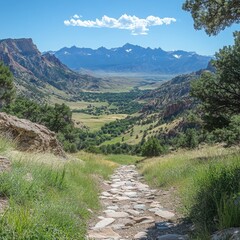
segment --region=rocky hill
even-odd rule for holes
[[[194,103],[193,99],[189,97],[190,87],[191,81],[198,78],[202,71],[197,71],[199,72],[194,72],[190,74],[180,75],[167,82],[163,83],[160,87],[142,96],[139,100],[143,100],[147,103],[142,110],[142,112],[157,112],[161,111],[163,113],[163,117],[166,118],[177,115],[179,113],[193,107]]]
[[[157,112],[161,111],[164,118],[168,118],[188,109],[194,107],[196,102],[193,98],[190,97],[190,90],[191,82],[199,78],[204,71],[215,72],[215,68],[212,65],[210,60],[205,69],[203,69],[187,74],[178,75],[169,81],[163,83],[160,87],[149,92],[140,97],[139,100],[146,102],[141,112]]]
[[[71,70],[57,59],[54,55],[47,53],[43,55],[41,53],[31,39],[7,39],[3,40],[0,40],[0,61],[2,61],[8,66],[9,66],[14,75],[18,91],[21,92],[31,97],[41,97],[45,94],[51,94],[55,89],[64,91],[69,94],[77,92],[84,89],[87,90],[97,90],[104,84],[102,79],[90,76],[91,75],[77,73]]]
[[[194,52],[178,51],[165,51],[160,48],[154,49],[142,47],[130,44],[125,44],[124,46],[117,48],[107,49],[103,47],[94,50],[90,48],[78,48],[74,46],[70,48],[65,47],[55,52],[51,52],[65,64],[72,69],[76,70],[85,69],[118,72],[143,72],[148,73],[171,74],[177,74],[193,72],[206,67],[211,57],[198,55]]]

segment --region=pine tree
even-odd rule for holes
[[[13,81],[13,76],[8,67],[6,67],[1,61],[0,63],[0,108],[1,108],[6,105],[10,104],[10,102],[14,99],[15,95],[15,89]]]

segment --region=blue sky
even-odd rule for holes
[[[69,47],[73,46],[97,48],[103,46],[109,48],[122,46],[126,43],[136,44],[145,47],[157,48],[160,47],[164,50],[181,50],[194,51],[200,54],[208,55],[212,55],[224,45],[228,45],[233,44],[233,39],[232,32],[239,29],[239,25],[235,25],[223,31],[217,37],[210,37],[203,31],[196,31],[193,27],[193,22],[190,13],[183,11],[181,8],[183,0],[6,0],[1,2],[0,29],[0,39],[11,38],[31,38],[41,51],[56,50],[66,46]],[[133,21],[133,25],[129,25],[129,21]],[[132,27],[134,24],[139,26],[136,28]],[[93,22],[85,22],[90,19]]]

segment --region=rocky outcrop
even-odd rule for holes
[[[165,119],[172,117],[170,116],[175,116],[189,108],[191,108],[195,105],[194,101],[190,96],[189,91],[190,93],[190,86],[192,81],[200,77],[201,71],[189,74],[181,75],[176,77],[171,80],[164,83],[158,88],[149,92],[142,96],[138,99],[148,102],[144,106],[142,110],[143,113],[147,111],[153,112],[160,111]]]
[[[9,115],[5,113],[0,113],[0,132],[8,136],[15,141],[20,151],[26,151],[50,152],[60,156],[65,157],[65,154],[61,146],[56,137],[55,133],[51,131],[46,127],[42,125],[34,123],[28,120],[22,119]]]
[[[0,157],[0,173],[10,170],[11,164],[11,163],[8,158],[1,156]]]
[[[171,104],[167,105],[163,113],[163,119],[166,120],[170,119],[172,117],[176,116],[180,113],[191,108],[192,104],[192,101],[188,98],[184,99],[180,100],[182,101],[175,102]]]

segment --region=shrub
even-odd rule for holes
[[[159,140],[153,137],[152,137],[147,140],[142,147],[142,155],[148,157],[158,156],[165,152],[165,148],[162,146],[160,144]]]
[[[197,147],[198,145],[198,139],[197,134],[195,129],[188,129],[186,132],[186,147],[191,148],[189,149],[193,149]]]
[[[240,142],[240,115],[235,115],[231,117],[230,122],[228,127],[222,129],[218,129],[214,131],[214,136],[215,136],[217,141],[224,141],[229,145],[239,144]]]

